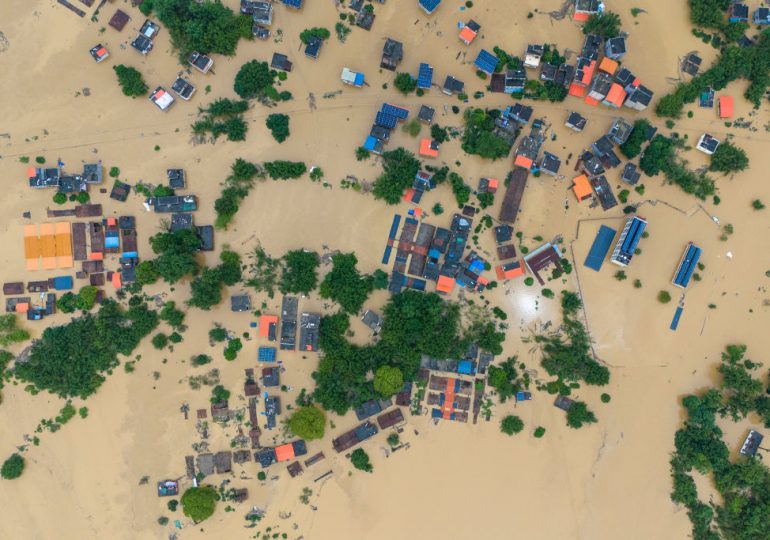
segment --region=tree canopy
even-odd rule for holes
[[[594,423],[597,421],[593,412],[589,410],[586,404],[581,401],[575,401],[570,407],[567,412],[567,425],[572,428],[577,429],[581,428],[585,424],[590,423]]]
[[[320,297],[333,300],[339,303],[346,312],[353,314],[358,313],[374,287],[374,282],[372,276],[362,276],[356,267],[357,259],[354,253],[340,254],[332,256],[333,269],[324,277],[320,287]]]
[[[279,161],[265,162],[263,165],[271,179],[276,180],[282,179],[283,180],[299,178],[307,172],[307,167],[304,162],[298,162],[277,160]]]
[[[511,357],[502,362],[499,366],[494,365],[490,365],[488,369],[488,382],[490,386],[496,390],[501,403],[503,403],[509,398],[515,396],[517,392],[523,389],[516,366],[516,357]]]
[[[10,313],[8,314],[0,315],[0,347],[4,347],[14,343],[17,343],[25,341],[29,339],[30,335],[28,331],[18,327],[18,321],[15,313]]]
[[[181,502],[184,514],[192,519],[194,522],[199,523],[209,518],[214,512],[216,508],[216,504],[219,499],[216,489],[210,485],[205,485],[197,487],[192,487],[187,489],[181,498]]]
[[[235,93],[243,99],[251,99],[264,97],[272,87],[276,76],[276,72],[270,69],[268,63],[263,61],[252,60],[242,65],[235,77],[234,86]]]
[[[289,428],[294,435],[307,440],[322,439],[324,435],[326,417],[324,411],[317,407],[311,405],[299,408],[292,414],[289,420]]]
[[[132,67],[120,64],[113,67],[123,94],[129,97],[136,97],[146,95],[148,91],[148,87],[144,81],[140,72]]]
[[[416,90],[417,86],[417,81],[408,73],[403,72],[397,74],[394,80],[394,85],[402,94],[407,95],[412,92]]]
[[[403,373],[396,367],[384,365],[377,369],[374,375],[374,390],[383,397],[387,398],[401,391],[404,385]]]
[[[241,280],[241,259],[238,253],[225,249],[220,254],[221,263],[215,267],[206,267],[191,283],[191,297],[187,303],[191,306],[206,310],[219,304],[222,300],[222,285],[233,286]]]
[[[129,309],[125,311],[114,301],[105,299],[96,315],[87,314],[64,325],[46,328],[40,339],[34,341],[25,360],[15,364],[14,372],[17,379],[31,383],[39,390],[47,390],[62,397],[79,397],[84,399],[95,392],[105,380],[104,374],[119,364],[117,354],[130,355],[144,337],[154,330],[158,323],[158,314],[150,309],[139,299],[130,304]]]
[[[729,141],[723,141],[717,148],[711,157],[711,163],[709,169],[712,171],[719,172],[726,174],[742,171],[749,167],[749,159],[745,151]]]
[[[389,204],[396,204],[400,202],[405,189],[413,185],[416,176],[420,168],[420,163],[412,153],[401,147],[391,151],[383,152],[382,156],[383,172],[375,181],[373,185],[373,193],[375,198],[384,200]]]
[[[280,284],[280,289],[283,294],[308,294],[316,288],[318,282],[317,269],[320,264],[320,260],[318,254],[313,251],[299,249],[287,252],[283,258],[284,266]]]
[[[361,448],[357,448],[352,452],[350,457],[352,463],[355,468],[367,472],[373,472],[373,467],[370,462],[368,454]]]
[[[633,159],[641,153],[641,148],[645,141],[647,132],[652,126],[646,119],[639,119],[634,122],[633,129],[628,138],[619,148],[622,154],[629,159]]]
[[[270,130],[272,135],[277,142],[280,143],[284,142],[290,135],[289,124],[289,116],[285,114],[270,114],[266,120],[266,127]]]
[[[215,226],[219,229],[226,229],[240,208],[240,204],[254,186],[254,182],[256,178],[264,177],[264,171],[260,170],[256,165],[243,159],[239,158],[231,165],[231,173],[226,179],[224,184],[225,186],[220,196],[215,202],[214,206],[217,216],[215,222]]]
[[[0,471],[0,476],[6,480],[11,480],[20,477],[23,472],[25,465],[24,459],[19,453],[14,453],[5,460]]]
[[[197,274],[199,267],[197,256],[201,241],[194,229],[183,229],[178,231],[158,233],[150,238],[150,244],[157,257],[154,261],[154,267],[158,274],[167,282],[173,284],[188,275]]]
[[[524,427],[524,422],[517,416],[512,415],[508,415],[502,419],[500,428],[502,432],[510,436],[514,435],[522,431]]]
[[[469,154],[476,154],[483,158],[495,160],[509,155],[512,144],[494,133],[495,119],[500,112],[496,110],[485,111],[479,108],[469,108],[464,112],[465,129],[462,140],[462,149]]]
[[[597,13],[591,14],[583,27],[583,33],[587,35],[598,35],[605,39],[615,37],[620,34],[621,20],[619,15],[610,11],[605,11]]]

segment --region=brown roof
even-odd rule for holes
[[[108,24],[115,29],[121,32],[130,19],[129,15],[121,10],[119,8],[115,13],[110,20]]]
[[[517,167],[512,172],[510,176],[510,182],[507,186],[499,217],[500,221],[512,223],[516,220],[523,195],[526,186],[529,170],[524,168]]]

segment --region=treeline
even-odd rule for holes
[[[216,214],[215,226],[219,229],[226,229],[240,208],[240,204],[253,187],[255,179],[264,177],[264,172],[256,165],[238,157],[231,167],[231,173],[224,182],[225,187],[214,205]]]
[[[706,71],[694,77],[688,83],[680,83],[674,92],[661,98],[656,107],[656,114],[662,117],[679,118],[685,104],[694,102],[705,88],[710,87],[716,90],[723,90],[730,82],[743,78],[750,82],[743,96],[757,108],[766,94],[770,81],[770,29],[766,29],[761,32],[756,45],[748,47],[729,46],[725,48],[712,66]]]
[[[667,182],[678,185],[686,193],[692,194],[702,200],[715,193],[716,189],[714,179],[706,174],[693,172],[687,168],[687,163],[678,156],[677,150],[684,147],[684,140],[677,138],[668,138],[661,135],[656,135],[645,149],[644,154],[640,160],[640,168],[647,176],[657,176],[661,171],[665,175]]]
[[[384,308],[382,328],[379,341],[373,345],[360,346],[350,343],[345,337],[349,327],[348,314],[340,313],[322,318],[319,345],[324,354],[313,377],[317,383],[312,398],[325,409],[342,415],[350,408],[376,397],[389,397],[377,392],[377,388],[393,390],[392,380],[398,380],[397,370],[404,381],[413,381],[419,368],[420,358],[423,354],[436,358],[457,358],[465,351],[469,343],[475,341],[482,349],[498,353],[505,337],[502,332],[498,332],[493,322],[481,323],[476,327],[461,331],[459,306],[442,300],[437,294],[406,291],[392,296]],[[381,370],[384,365],[394,369]],[[391,384],[385,383],[386,378]]]
[[[249,109],[249,103],[245,100],[232,100],[225,98],[220,98],[211,103],[208,107],[199,109],[200,118],[192,124],[191,129],[195,135],[202,137],[209,132],[214,140],[223,135],[227,136],[229,141],[245,141],[248,125],[243,118],[243,114]]]
[[[104,374],[119,365],[118,354],[129,356],[144,337],[154,330],[159,321],[158,314],[149,308],[139,296],[133,296],[126,311],[113,300],[105,300],[96,315],[86,314],[64,325],[46,328],[39,340],[34,341],[27,354],[16,362],[13,373],[18,380],[30,383],[38,390],[46,390],[61,397],[79,397],[84,399],[94,393],[105,380]]]
[[[358,314],[370,293],[376,288],[384,290],[387,286],[387,274],[378,268],[373,275],[361,275],[356,266],[358,261],[354,253],[340,254],[332,256],[333,269],[324,277],[320,287],[320,294],[322,298],[330,299],[339,303],[345,313]]]
[[[722,439],[723,432],[717,423],[717,415],[739,421],[753,411],[762,417],[766,427],[770,427],[770,398],[766,384],[754,378],[752,373],[761,365],[745,358],[746,346],[732,345],[727,347],[718,370],[722,378],[719,388],[713,388],[699,395],[687,395],[682,402],[687,414],[683,427],[675,433],[675,451],[670,463],[673,484],[672,501],[685,505],[693,528],[693,538],[700,540],[719,540],[723,538],[744,540],[770,538],[770,471],[758,458],[739,457],[735,462],[730,461],[730,449]],[[707,504],[700,500],[692,471],[711,476],[721,499]]]
[[[277,287],[282,294],[308,294],[316,288],[318,281],[318,275],[317,270],[320,264],[320,258],[314,251],[298,249],[290,251],[280,258],[272,258],[261,246],[257,246],[251,254],[252,262],[249,266],[249,277],[245,283],[260,292],[265,292],[271,299]]]
[[[154,14],[169,31],[173,47],[180,52],[180,58],[184,62],[193,50],[206,54],[215,53],[231,56],[235,54],[240,38],[252,40],[252,21],[250,17],[235,13],[220,2],[198,2],[194,0],[144,0],[139,10],[147,16]]]
[[[736,41],[740,39],[749,28],[749,24],[741,21],[729,22],[727,13],[731,4],[730,0],[688,0],[690,12],[690,21],[696,26],[713,29],[722,32],[725,37],[728,41]]]

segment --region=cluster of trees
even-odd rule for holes
[[[198,2],[194,0],[144,0],[141,7],[142,12],[148,17],[153,12],[170,33],[172,44],[180,53],[180,58],[183,62],[193,50],[206,54],[215,53],[231,56],[235,54],[238,42],[241,38],[252,40],[252,21],[250,17],[234,13],[220,2]]]
[[[605,11],[590,15],[583,27],[583,33],[587,35],[598,35],[605,39],[615,37],[620,34],[621,24],[621,20],[619,15],[610,11]]]
[[[270,114],[266,120],[266,127],[270,130],[272,135],[277,142],[281,143],[287,139],[290,135],[289,124],[289,116],[285,114]]]
[[[517,416],[512,415],[508,415],[502,419],[500,428],[501,432],[510,436],[514,435],[522,431],[524,427],[524,422]]]
[[[493,46],[493,53],[499,58],[499,62],[495,70],[497,73],[501,72],[505,69],[514,70],[520,68],[521,64],[521,59],[514,55],[511,55],[501,48],[497,46]]]
[[[748,23],[739,21],[733,22],[729,22],[726,14],[730,4],[729,0],[688,0],[690,12],[690,20],[696,26],[714,29],[722,32],[728,41],[738,41],[749,27]]]
[[[313,251],[300,249],[287,252],[282,259],[283,265],[283,270],[280,282],[280,289],[283,294],[300,294],[307,295],[316,288],[318,281],[317,269],[320,264],[320,259],[317,253]]]
[[[250,255],[252,262],[249,266],[249,270],[250,276],[246,282],[247,285],[254,287],[257,291],[264,292],[272,299],[274,295],[274,291],[278,284],[279,274],[282,268],[280,259],[276,259],[272,257],[259,245],[254,248]]]
[[[522,390],[526,381],[526,377],[523,382],[519,378],[516,362],[517,358],[515,356],[507,359],[498,366],[494,365],[490,365],[488,369],[488,385],[495,389],[498,395],[500,402],[504,403],[507,399],[515,396],[517,392]]]
[[[501,113],[497,110],[489,110],[468,108],[464,114],[465,130],[463,135],[461,147],[467,154],[475,154],[488,159],[499,159],[508,155],[512,145],[505,139],[494,133],[496,117]]]
[[[384,394],[378,392],[370,375],[384,366],[398,369],[404,381],[414,381],[422,354],[438,358],[458,357],[467,347],[467,342],[460,337],[460,314],[458,305],[445,302],[437,294],[426,294],[414,291],[406,291],[392,296],[384,309],[383,325],[379,341],[375,344],[361,347],[350,343],[345,337],[349,327],[348,314],[340,313],[322,318],[319,344],[324,354],[314,375],[316,386],[313,396],[316,402],[325,409],[342,415],[350,408]],[[393,370],[382,371],[377,384],[381,391],[391,392],[398,377]]]
[[[220,196],[215,202],[214,206],[217,216],[215,222],[216,229],[226,229],[240,208],[240,203],[248,194],[253,187],[255,179],[264,177],[264,172],[254,164],[238,157],[231,167],[231,174],[225,179],[225,186]]]
[[[648,131],[652,126],[646,119],[639,119],[634,122],[634,126],[628,138],[619,148],[622,154],[629,159],[633,159],[641,153],[642,146],[647,139],[646,135]]]
[[[451,172],[448,176],[452,190],[459,208],[461,208],[470,200],[471,188],[466,184],[461,176],[455,172]]]
[[[103,374],[119,365],[117,354],[130,355],[142,339],[153,331],[158,324],[158,314],[150,309],[140,297],[135,296],[130,299],[128,310],[123,310],[114,300],[105,300],[96,315],[87,314],[64,325],[46,328],[41,337],[32,344],[26,360],[15,365],[14,374],[17,379],[30,383],[39,390],[47,390],[62,397],[79,397],[84,399],[95,392],[105,379]]]
[[[409,73],[403,72],[397,74],[394,80],[394,84],[395,88],[405,95],[407,95],[417,89],[417,81]]]
[[[304,162],[300,162],[277,160],[278,161],[266,162],[263,165],[271,179],[276,180],[283,180],[299,178],[307,172],[307,167]]]
[[[24,458],[19,453],[14,453],[5,460],[0,470],[0,477],[6,480],[11,480],[20,477],[23,472],[25,464]]]
[[[717,90],[722,90],[731,82],[738,79],[745,79],[750,82],[743,96],[753,104],[754,108],[758,108],[767,91],[770,81],[770,29],[764,29],[760,35],[756,44],[751,47],[741,47],[732,45],[725,48],[712,66],[704,72],[693,78],[687,83],[680,83],[673,92],[661,98],[656,107],[656,114],[662,117],[679,118],[685,104],[695,102],[704,88],[711,87]]]
[[[231,100],[227,98],[220,98],[211,103],[208,107],[199,109],[201,117],[192,124],[191,129],[196,136],[203,137],[209,132],[215,141],[219,136],[226,135],[229,141],[245,141],[248,125],[243,118],[243,114],[249,109],[249,103],[245,100]]]
[[[575,401],[570,407],[567,412],[566,418],[568,426],[575,429],[580,429],[585,423],[594,423],[597,421],[593,412],[589,410],[586,404],[581,401]]]
[[[520,97],[537,100],[547,100],[553,102],[560,102],[565,100],[568,94],[568,89],[561,85],[550,81],[543,83],[538,80],[533,79],[526,82],[524,90]],[[514,95],[516,98],[520,95]]]
[[[220,254],[220,264],[215,267],[206,267],[191,281],[191,297],[186,303],[191,306],[206,310],[219,304],[222,299],[222,285],[233,286],[242,279],[241,256],[236,252],[224,249]]]
[[[578,319],[577,314],[582,304],[577,294],[569,291],[562,291],[562,297],[563,327],[565,336],[537,336],[536,340],[542,344],[543,358],[541,363],[548,374],[557,377],[557,383],[562,393],[568,393],[569,389],[565,383],[583,381],[591,385],[605,385],[609,382],[610,374],[608,368],[598,363],[591,354],[590,337],[584,326]]]
[[[187,489],[181,498],[183,513],[197,523],[199,523],[209,518],[214,513],[219,496],[216,489],[210,485],[205,485],[197,487],[192,487]]]
[[[431,138],[435,140],[440,144],[441,144],[449,140],[450,136],[448,129],[442,127],[437,124],[431,124]]]
[[[148,87],[144,81],[140,72],[134,68],[120,64],[113,67],[124,95],[131,97],[136,97],[146,95],[148,91]]]
[[[303,439],[310,440],[323,438],[325,429],[326,416],[323,410],[312,405],[308,405],[297,409],[292,415],[289,420],[289,428],[293,434]]]
[[[670,462],[673,485],[671,497],[674,502],[683,504],[687,509],[693,528],[693,537],[712,540],[723,538],[748,539],[770,537],[770,474],[770,470],[757,458],[738,458],[737,462],[730,462],[730,450],[722,439],[722,431],[716,422],[716,414],[729,415],[735,420],[745,417],[751,406],[743,407],[743,399],[763,393],[761,385],[749,375],[758,365],[744,358],[745,346],[731,345],[723,355],[719,371],[723,378],[720,389],[713,388],[699,395],[688,395],[681,401],[688,414],[683,426],[675,435],[675,452]],[[711,475],[721,498],[721,503],[704,504],[699,498],[696,485],[691,473],[693,469],[704,475]]]
[[[289,100],[293,97],[289,91],[278,92],[274,85],[278,72],[270,69],[269,65],[263,61],[252,60],[242,65],[236,76],[234,82],[234,92],[243,99],[268,99],[274,101],[284,101]]]
[[[749,167],[749,159],[745,151],[729,141],[725,141],[720,144],[712,155],[709,170],[726,174],[742,171]]]
[[[640,160],[640,169],[649,176],[655,176],[661,172],[665,175],[668,182],[679,185],[682,190],[703,200],[708,196],[714,194],[716,190],[714,180],[706,174],[693,172],[687,168],[686,162],[677,157],[677,149],[684,147],[684,140],[676,138],[668,138],[657,134],[646,148],[644,154]]]
[[[28,340],[30,336],[29,332],[26,330],[17,326],[18,322],[17,317],[15,313],[11,313],[0,316],[0,346],[4,347],[14,343],[19,343]],[[0,374],[2,371],[2,366],[0,366]]]
[[[411,186],[420,168],[420,163],[412,153],[402,148],[382,153],[383,172],[375,181],[373,185],[373,193],[375,198],[384,200],[387,204],[395,204],[399,203],[405,189]]]
[[[175,283],[187,275],[195,275],[199,270],[199,264],[197,258],[197,253],[200,247],[200,240],[196,232],[192,229],[185,229],[172,232],[162,232],[150,237],[150,245],[157,258],[144,261],[137,266],[137,282],[141,285],[154,283],[160,277],[170,284]]]
[[[307,44],[313,39],[328,40],[331,34],[329,30],[323,27],[313,27],[302,31],[299,36],[302,43]]]
[[[375,276],[361,275],[356,267],[357,263],[357,258],[354,253],[340,254],[332,256],[333,269],[324,277],[320,287],[320,294],[322,298],[330,299],[340,304],[343,310],[348,313],[355,314],[359,312],[369,295],[375,288]],[[385,273],[378,269],[378,273]],[[384,280],[380,279],[380,284]]]
[[[373,472],[373,467],[370,462],[368,454],[362,449],[358,448],[351,453],[351,462],[355,468],[367,472]]]
[[[81,288],[77,295],[71,292],[67,292],[60,297],[56,302],[57,309],[64,313],[72,313],[77,310],[90,311],[93,307],[95,303],[98,291],[97,287],[88,285]]]
[[[374,390],[380,395],[384,397],[389,397],[398,393],[403,389],[404,383],[403,375],[400,368],[384,365],[378,368],[374,374],[374,381],[373,379]]]

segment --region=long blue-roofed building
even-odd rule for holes
[[[676,286],[682,288],[686,288],[696,268],[702,252],[701,248],[690,242],[687,246],[676,270],[672,282]]]
[[[418,71],[417,84],[418,89],[430,89],[432,84],[433,72],[433,67],[426,63],[420,63]]]
[[[425,13],[429,15],[433,13],[441,3],[441,0],[418,0],[418,3]]]
[[[638,216],[633,216],[628,219],[619,238],[611,257],[611,262],[623,267],[628,266],[632,258],[647,225],[647,220]]]
[[[491,76],[495,71],[499,62],[499,58],[495,55],[483,49],[481,49],[474,63],[477,68],[483,72]]]
[[[601,225],[588,254],[585,261],[584,265],[598,272],[602,265],[608,252],[616,233],[615,230],[605,225]]]
[[[290,7],[296,9],[301,9],[303,4],[303,0],[282,0],[282,3],[288,7]]]

